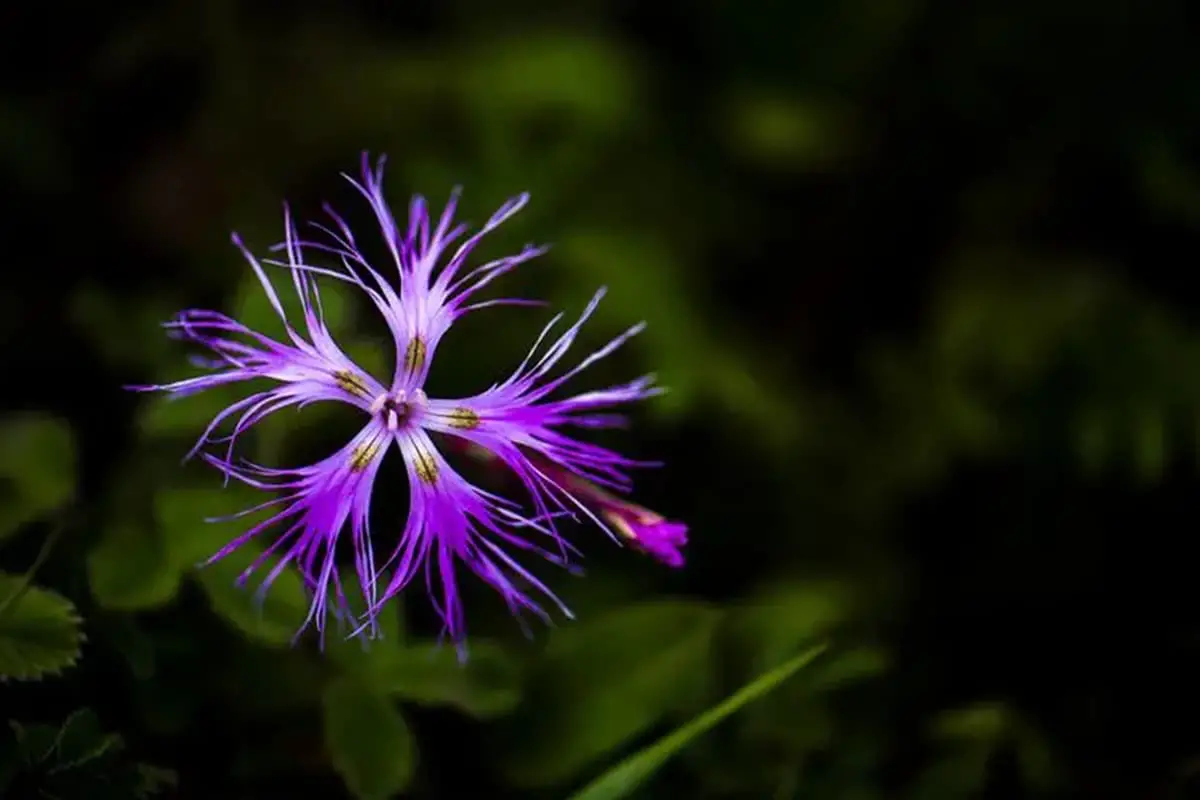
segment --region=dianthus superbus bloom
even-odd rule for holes
[[[421,196],[410,203],[407,228],[400,227],[382,194],[383,158],[373,168],[365,154],[361,181],[344,175],[371,205],[395,272],[390,278],[367,261],[344,219],[327,207],[330,225],[314,224],[318,236],[302,241],[285,205],[284,259],[258,259],[233,236],[286,329],[286,341],[274,340],[216,311],[188,310],[166,324],[173,335],[211,350],[207,374],[161,385],[133,387],[185,395],[252,379],[269,379],[270,387],[237,401],[216,416],[192,449],[228,477],[278,495],[252,510],[272,509],[268,518],[239,535],[209,560],[219,559],[252,539],[273,536],[263,555],[242,574],[243,582],[275,555],[276,563],[263,579],[264,590],[289,563],[302,574],[313,598],[307,621],[323,633],[327,614],[349,612],[337,568],[338,541],[347,528],[354,569],[367,605],[355,631],[372,635],[375,612],[423,573],[425,587],[449,637],[461,644],[466,629],[458,584],[460,563],[498,592],[515,615],[527,610],[548,619],[542,606],[546,601],[571,615],[551,590],[516,560],[515,551],[532,551],[563,565],[572,549],[561,537],[556,522],[565,517],[590,519],[618,541],[626,541],[672,566],[681,566],[687,528],[619,499],[615,493],[630,490],[629,467],[649,466],[569,435],[571,428],[606,428],[624,423],[610,409],[660,393],[650,377],[558,399],[553,396],[567,381],[641,331],[639,323],[560,374],[552,375],[604,294],[600,289],[574,324],[552,337],[561,314],[548,324],[527,355],[507,379],[474,396],[457,399],[429,397],[424,384],[442,336],[465,314],[493,305],[539,305],[523,299],[477,300],[477,293],[495,279],[546,251],[529,245],[516,254],[467,269],[466,263],[480,239],[519,211],[529,198],[523,194],[508,201],[473,235],[454,223],[457,189],[435,223]],[[339,402],[358,408],[366,422],[342,448],[314,464],[281,470],[233,458],[237,438],[273,412],[319,401]],[[354,363],[336,343],[323,320],[317,276],[345,281],[363,291],[385,319],[395,344],[395,369],[386,384]],[[394,447],[404,459],[409,493],[409,514],[387,558],[378,558],[368,522],[372,491],[383,457]],[[446,461],[430,434],[472,449],[505,466],[528,493],[527,506],[474,486]],[[300,301],[301,320],[288,319],[266,268],[286,272]],[[336,266],[313,266],[310,254],[330,259]],[[233,428],[222,438],[215,433],[224,425]],[[226,445],[212,453],[204,447],[216,443]]]

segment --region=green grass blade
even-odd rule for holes
[[[572,796],[569,800],[614,800],[625,797],[658,769],[671,757],[707,731],[745,705],[770,691],[814,660],[827,649],[823,643],[810,649],[759,677],[723,701],[652,745],[627,758]]]

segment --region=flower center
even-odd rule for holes
[[[420,389],[415,389],[410,397],[404,390],[385,393],[377,397],[373,402],[370,408],[371,413],[376,414],[380,416],[389,432],[395,432],[425,406],[427,398],[424,392]]]

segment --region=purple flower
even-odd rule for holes
[[[337,569],[338,541],[347,522],[356,576],[368,605],[356,631],[373,634],[375,612],[423,572],[427,591],[448,635],[461,645],[465,629],[456,565],[459,561],[498,592],[515,615],[527,610],[549,620],[541,604],[548,601],[571,616],[552,591],[512,557],[515,550],[531,551],[565,566],[570,548],[557,531],[556,519],[586,516],[619,541],[624,540],[676,567],[687,529],[617,498],[612,492],[630,490],[626,469],[648,465],[571,437],[563,429],[614,427],[624,421],[608,409],[660,393],[650,377],[557,400],[550,396],[589,365],[613,352],[644,326],[636,325],[556,378],[551,376],[604,294],[598,291],[577,322],[551,340],[555,316],[510,378],[477,395],[452,401],[427,397],[424,383],[439,342],[456,320],[473,311],[493,305],[539,305],[522,299],[476,300],[476,294],[495,279],[546,250],[528,245],[517,254],[468,269],[464,265],[481,238],[523,208],[529,196],[512,198],[474,235],[453,222],[457,190],[434,225],[422,197],[411,202],[407,230],[399,227],[382,194],[383,158],[373,169],[364,154],[362,182],[345,176],[370,203],[398,275],[395,285],[366,261],[346,221],[327,207],[332,226],[313,224],[323,235],[322,241],[302,241],[285,206],[285,260],[258,259],[234,237],[287,330],[287,341],[276,341],[216,311],[183,311],[168,326],[174,336],[202,345],[213,353],[207,374],[162,385],[133,387],[184,395],[239,381],[267,378],[272,385],[229,406],[212,420],[188,456],[215,442],[225,444],[224,453],[201,456],[227,476],[279,495],[244,514],[268,508],[275,512],[215,553],[209,563],[273,529],[279,530],[264,554],[241,575],[243,582],[273,554],[279,561],[263,580],[264,591],[288,563],[298,568],[314,597],[307,621],[323,632],[327,613],[350,614]],[[278,470],[232,458],[237,438],[272,412],[318,401],[339,401],[360,409],[366,424],[344,447],[314,465]],[[317,275],[352,284],[362,290],[383,315],[394,340],[396,359],[391,382],[382,383],[347,358],[323,322]],[[397,544],[386,560],[377,559],[368,520],[373,485],[384,456],[394,443],[403,458],[408,476],[410,511]],[[529,509],[471,484],[446,461],[430,434],[482,451],[509,469],[528,491]],[[288,319],[263,264],[287,271],[301,303],[302,330]],[[314,251],[338,261],[338,267],[316,267],[305,260]],[[233,424],[227,436],[215,436],[223,422]]]

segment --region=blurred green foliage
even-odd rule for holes
[[[748,702],[768,692],[810,662],[823,651],[822,646],[803,653],[755,680],[726,701],[704,713],[660,741],[625,760],[579,792],[572,795],[572,800],[609,800],[627,796],[666,762],[672,756],[726,717],[742,709]]]
[[[104,732],[94,711],[83,709],[73,713],[59,726],[10,724],[12,746],[8,759],[0,763],[0,787],[13,796],[34,796],[50,798],[87,796],[105,800],[145,799],[160,795],[166,788],[176,783],[174,772],[143,763],[131,763],[121,755],[125,744],[120,735]]]
[[[686,701],[691,677],[701,676],[718,611],[695,603],[674,603],[642,603],[565,630],[551,641],[531,682],[531,701],[524,717],[514,717],[512,733],[504,737],[510,745],[501,758],[506,775],[519,786],[537,786],[557,783],[570,778],[603,754],[647,729]]]
[[[0,792],[6,797],[147,797],[177,784],[180,797],[520,797],[874,800],[1192,796],[1198,741],[1175,732],[1200,713],[1192,683],[1200,660],[1188,549],[1200,431],[1196,281],[1176,276],[1200,242],[1200,114],[1191,12],[1175,1],[1133,12],[1120,2],[986,5],[850,0],[633,6],[600,0],[545,9],[524,1],[262,6],[222,2],[29,10],[0,34],[26,38],[70,15],[80,33],[57,36],[0,97],[0,187],[11,215],[13,276],[0,297],[3,369],[14,389],[0,416],[0,717],[13,721],[0,746]],[[476,224],[513,193],[531,191],[532,204],[484,244],[481,259],[542,240],[552,251],[501,281],[503,296],[542,298],[572,316],[601,284],[610,292],[576,345],[578,358],[643,318],[647,331],[571,385],[581,391],[654,371],[669,390],[608,444],[667,464],[634,499],[690,526],[689,567],[674,575],[584,529],[571,538],[588,555],[586,578],[544,572],[577,614],[523,640],[499,600],[468,585],[469,660],[440,643],[420,585],[389,607],[372,642],[294,635],[309,609],[301,575],[287,568],[264,595],[237,579],[270,539],[200,566],[264,513],[213,523],[264,499],[182,457],[215,414],[255,387],[232,387],[178,400],[123,389],[195,374],[159,324],[180,308],[216,308],[273,337],[284,329],[226,233],[235,228],[260,255],[281,238],[280,199],[307,219],[328,199],[381,258],[368,209],[334,174],[355,171],[360,150],[389,153],[388,195],[398,212],[418,190],[437,207],[455,184],[465,186],[460,215]],[[447,394],[482,390],[516,366],[550,312],[490,310],[460,322],[439,351],[432,377]],[[239,443],[240,453],[269,465],[310,463],[342,443],[347,410],[318,405],[270,417]],[[340,283],[321,282],[324,316],[345,352],[379,378],[391,373],[390,341],[371,306]],[[386,472],[376,493],[380,547],[393,542],[407,490]],[[267,267],[290,314],[297,306],[282,270]]]
[[[343,676],[333,681],[326,687],[322,698],[326,741],[333,765],[345,779],[347,787],[358,797],[372,799],[392,797],[406,788],[412,779],[416,760],[416,748],[411,731],[398,711],[392,707],[386,694],[352,676]]]
[[[71,431],[64,422],[43,415],[27,414],[4,420],[0,425],[0,510],[0,540],[12,534],[22,526],[62,506],[69,501],[74,488],[75,456]]]

